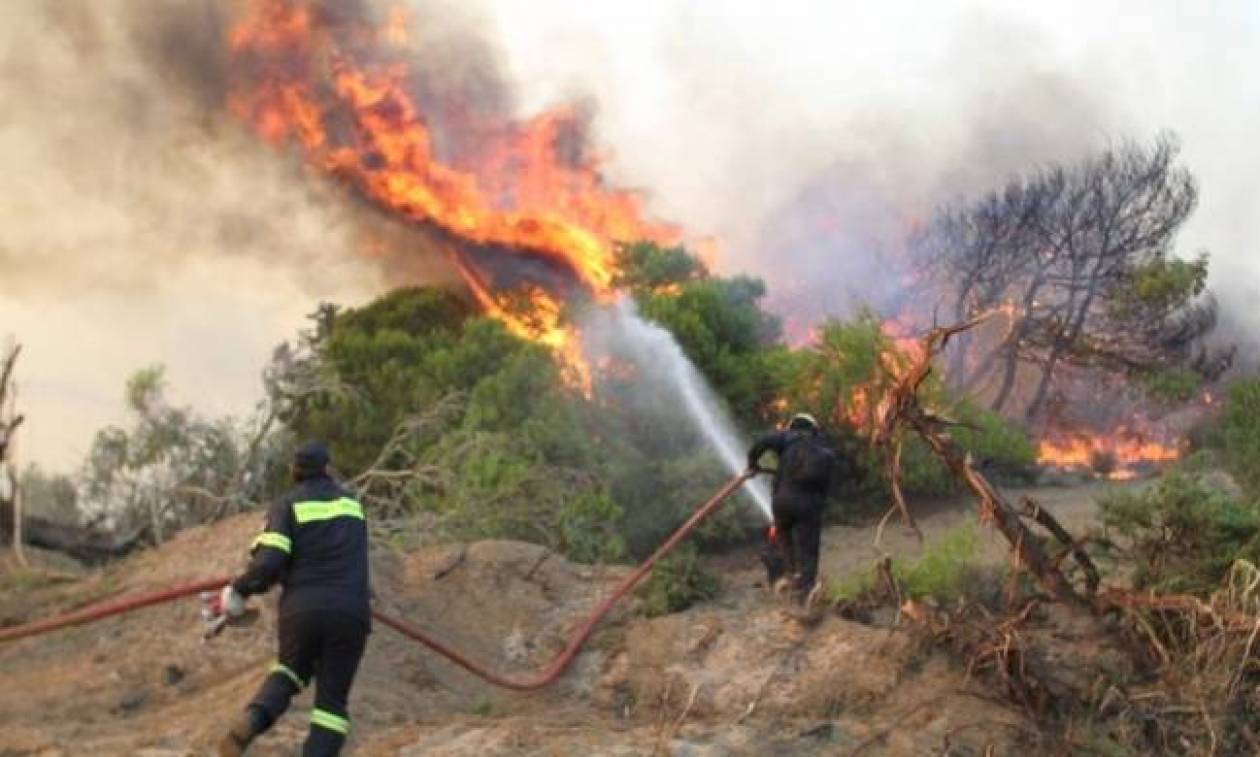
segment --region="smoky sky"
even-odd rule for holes
[[[1242,341],[1255,334],[1260,283],[1256,198],[1260,193],[1260,79],[1260,8],[1251,3],[1083,2],[1029,5],[992,2],[914,3],[712,2],[681,0],[627,4],[497,0],[438,4],[408,0],[418,76],[413,91],[434,126],[438,151],[456,164],[512,117],[524,119],[560,102],[581,103],[592,132],[580,148],[600,151],[613,184],[640,188],[653,215],[718,243],[722,273],[750,272],[768,280],[771,307],[802,323],[867,302],[895,302],[903,288],[887,264],[899,241],[938,205],[976,195],[1017,173],[1053,161],[1071,162],[1112,141],[1175,131],[1201,188],[1201,205],[1179,239],[1179,251],[1209,251],[1228,329]],[[21,394],[31,421],[24,432],[24,456],[66,468],[82,456],[96,427],[119,419],[123,379],[138,366],[166,362],[176,398],[211,412],[246,411],[259,394],[258,374],[273,344],[292,336],[321,299],[355,305],[395,283],[452,280],[444,260],[414,235],[303,166],[297,155],[263,145],[222,107],[231,75],[222,39],[240,2],[204,0],[63,1],[10,0],[0,13],[0,328],[25,342]],[[381,14],[380,3],[323,3],[346,24]]]
[[[1252,302],[1260,280],[1255,197],[1260,189],[1260,149],[1252,136],[1260,126],[1260,85],[1251,72],[1260,68],[1260,6],[1243,1],[1206,4],[1097,2],[1035,4],[971,1],[927,4],[900,0],[871,4],[796,1],[707,3],[697,0],[576,9],[558,0],[537,0],[526,9],[508,0],[483,0],[487,16],[497,19],[528,106],[579,91],[599,92],[598,135],[612,148],[618,178],[648,190],[657,213],[682,220],[690,232],[720,239],[722,270],[754,272],[768,279],[772,304],[793,320],[848,312],[860,302],[894,302],[902,289],[887,264],[898,242],[941,203],[963,201],[1049,162],[1071,163],[1120,139],[1149,140],[1168,130],[1180,137],[1184,162],[1201,183],[1201,205],[1181,234],[1176,248],[1189,256],[1205,250],[1213,256],[1213,284],[1233,319],[1257,327]]]
[[[444,263],[412,235],[336,186],[314,177],[295,154],[264,145],[226,111],[225,4],[204,0],[126,2],[15,0],[0,11],[0,338],[11,334],[26,347],[19,368],[20,396],[28,421],[20,440],[24,459],[69,468],[83,456],[97,427],[121,420],[126,375],[149,364],[166,363],[174,399],[213,414],[248,411],[261,392],[260,372],[275,344],[294,336],[321,299],[357,305],[393,281],[452,280]]]

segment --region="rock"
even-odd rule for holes
[[[145,703],[148,697],[148,693],[144,691],[136,691],[128,694],[124,697],[114,709],[115,714],[128,715],[132,714],[140,709]]]
[[[181,667],[171,664],[165,667],[164,674],[164,680],[167,685],[173,685],[177,684],[185,678],[186,673]]]
[[[529,660],[531,650],[533,645],[528,641],[524,632],[520,627],[516,627],[508,634],[504,638],[502,643],[501,652],[504,660],[514,665],[520,665]]]

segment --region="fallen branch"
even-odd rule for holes
[[[1100,583],[1100,575],[1095,565],[1083,547],[1083,542],[1074,539],[1051,513],[1030,497],[1025,497],[1022,501],[1023,513],[1048,530],[1073,556],[1074,560],[1085,573],[1087,588],[1090,594],[1096,593]]]
[[[884,370],[895,379],[880,404],[873,442],[892,456],[890,463],[899,465],[899,440],[904,430],[916,432],[952,473],[970,489],[977,498],[981,522],[995,526],[1007,540],[1022,566],[1029,571],[1042,589],[1055,599],[1076,606],[1083,606],[1082,601],[1037,540],[1020,519],[1018,514],[975,467],[969,454],[950,437],[947,429],[952,423],[922,408],[918,391],[931,372],[934,359],[953,336],[975,327],[1004,311],[992,310],[956,326],[935,328],[922,338],[919,358],[902,370],[886,354],[882,362]],[[907,509],[902,515],[908,527],[914,525]]]
[[[879,546],[885,526],[894,513],[901,514],[903,524],[914,533],[919,543],[923,543],[924,537],[910,511],[904,496],[901,484],[902,477],[901,466],[903,443],[901,437],[891,442],[889,451],[886,457],[889,482],[893,498],[893,504],[881,519],[877,527],[874,542],[875,546]]]
[[[456,556],[446,565],[440,568],[434,572],[433,577],[434,581],[440,580],[449,575],[461,565],[465,562],[467,555],[467,546],[463,545]]]

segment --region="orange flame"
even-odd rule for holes
[[[1148,439],[1122,428],[1112,434],[1103,436],[1078,435],[1057,440],[1044,440],[1039,444],[1038,459],[1039,464],[1065,468],[1095,469],[1100,467],[1100,461],[1105,461],[1109,470],[1104,471],[1108,477],[1118,481],[1136,478],[1135,466],[1165,464],[1175,461],[1182,456],[1182,450],[1178,446]]]
[[[272,144],[297,143],[311,165],[345,180],[384,209],[411,221],[431,224],[470,244],[500,248],[511,254],[542,257],[562,266],[586,294],[602,301],[612,295],[614,243],[645,239],[670,244],[681,236],[674,226],[646,221],[637,194],[605,186],[599,156],[561,156],[562,136],[580,131],[579,115],[569,107],[556,108],[521,124],[507,124],[466,167],[457,168],[438,159],[428,123],[410,92],[414,77],[406,63],[390,62],[384,52],[407,43],[409,15],[402,7],[391,11],[381,29],[328,29],[306,0],[252,0],[229,36],[229,49],[240,71],[229,96],[229,108]],[[554,348],[587,384],[590,370],[581,356],[574,329],[563,322],[560,300],[565,294],[536,287],[527,292],[533,311],[522,314],[508,307],[457,249],[457,266],[481,306],[516,334]]]

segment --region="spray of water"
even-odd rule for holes
[[[644,380],[662,384],[679,402],[681,408],[727,469],[733,474],[743,472],[746,462],[746,449],[728,413],[669,331],[644,319],[631,298],[623,296],[609,308],[600,308],[589,316],[585,334],[598,334],[605,344],[595,346],[596,351],[612,348],[622,357],[630,359]],[[768,487],[762,479],[754,479],[745,485],[743,492],[769,521],[772,517]]]

